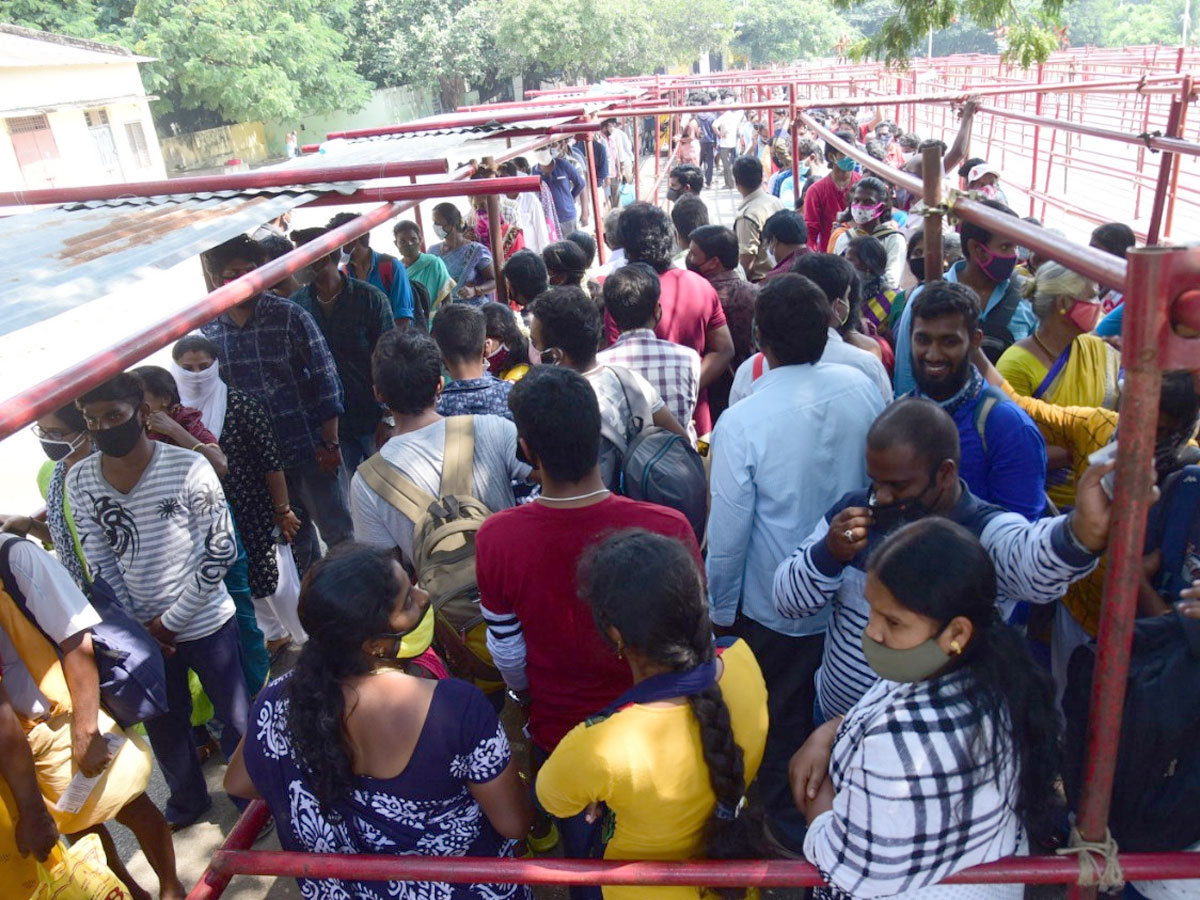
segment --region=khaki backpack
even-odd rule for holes
[[[475,568],[475,534],[492,511],[473,496],[474,416],[454,416],[445,418],[445,439],[442,475],[437,498],[421,490],[377,453],[357,468],[368,485],[383,499],[414,523],[413,563],[419,584],[428,592],[435,612],[435,638],[452,672],[487,691],[500,689],[504,683],[486,648],[486,626],[481,612]]]

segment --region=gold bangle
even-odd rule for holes
[[[207,446],[202,442],[198,442],[191,448],[190,448],[193,452],[197,451],[200,447]]]

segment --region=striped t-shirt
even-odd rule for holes
[[[822,663],[815,677],[818,704],[826,718],[846,714],[879,679],[866,660],[860,643],[871,612],[865,594],[867,561],[871,553],[887,536],[872,529],[866,546],[846,565],[839,563],[827,549],[826,536],[833,518],[846,507],[868,507],[867,492],[852,492],[836,503],[794,553],[778,566],[774,580],[774,604],[781,615],[792,619],[813,616],[831,604],[833,611],[827,627]],[[1097,557],[1079,546],[1069,532],[1066,516],[1039,519],[1031,524],[1022,516],[974,497],[960,479],[962,494],[958,503],[944,515],[977,535],[996,567],[999,612],[1007,618],[1019,602],[1051,603],[1063,596],[1069,584],[1083,577],[1096,566]]]
[[[220,481],[208,461],[196,452],[154,441],[151,460],[130,493],[121,493],[106,481],[101,470],[102,454],[96,453],[74,466],[67,477],[67,494],[85,558],[92,573],[103,578],[134,617],[145,624],[156,617],[182,641],[198,639],[213,634],[234,614],[235,606],[222,580],[237,555],[232,523]]]

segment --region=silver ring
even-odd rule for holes
[[[854,538],[854,533],[853,529],[848,529],[843,532],[844,539],[848,542],[853,542]]]

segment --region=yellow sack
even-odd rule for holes
[[[120,880],[108,868],[100,837],[94,833],[86,835],[68,848],[60,845],[52,851],[45,864],[38,866],[39,884],[30,900],[131,900],[132,895]]]

